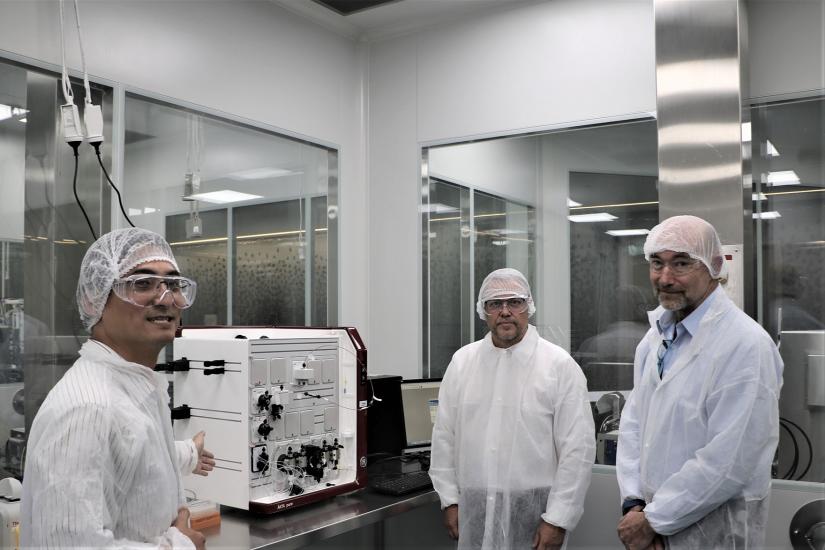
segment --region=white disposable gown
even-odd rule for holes
[[[32,425],[27,451],[21,512],[21,547],[53,548],[79,547],[94,548],[195,548],[191,541],[171,525],[185,500],[179,471],[191,472],[198,461],[192,442],[174,442],[165,377],[141,365],[126,361],[103,344],[89,340],[82,346],[78,360],[48,394]]]
[[[717,289],[709,306],[689,344],[680,350],[660,381],[657,370],[657,353],[662,337],[655,328],[651,329],[638,347],[635,359],[634,389],[622,414],[617,456],[617,474],[622,498],[640,498],[647,502],[644,513],[655,532],[666,535],[669,548],[760,548],[764,538],[771,478],[771,465],[778,440],[778,398],[782,382],[782,361],[774,344],[762,328],[733,304],[722,289]],[[652,327],[664,311],[661,307],[650,314]]]
[[[529,548],[536,530],[542,520],[559,527],[572,530],[581,516],[595,454],[594,427],[587,396],[586,380],[580,368],[564,350],[539,337],[534,327],[530,326],[522,341],[507,349],[495,348],[490,335],[455,352],[441,385],[437,417],[432,438],[432,459],[430,475],[443,507],[459,504],[459,548]]]

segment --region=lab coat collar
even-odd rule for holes
[[[486,351],[503,354],[509,353],[512,359],[514,364],[527,364],[532,357],[538,341],[538,336],[537,331],[533,325],[528,324],[528,329],[522,340],[516,344],[508,348],[498,348],[492,342],[492,334],[488,332],[484,339],[484,346]]]
[[[155,372],[143,365],[128,361],[123,358],[110,347],[96,340],[90,339],[84,343],[79,351],[80,356],[87,361],[103,364],[135,382],[143,382],[149,391],[160,390],[165,392],[168,385],[164,375]]]

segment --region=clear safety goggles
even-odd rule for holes
[[[488,314],[498,313],[506,306],[509,312],[513,314],[518,314],[522,313],[528,309],[528,300],[523,297],[513,297],[515,298],[503,299],[497,299],[489,300],[484,302],[484,311]]]
[[[698,265],[703,264],[700,260],[689,258],[685,258],[679,257],[667,262],[655,257],[651,257],[649,262],[650,270],[656,273],[660,273],[664,271],[665,267],[669,267],[672,274],[678,276],[686,275],[696,269]]]
[[[172,298],[173,304],[180,309],[185,309],[191,306],[195,299],[197,284],[193,280],[180,276],[161,276],[141,274],[136,274],[115,281],[113,285],[113,291],[120,299],[140,307],[147,307],[151,305],[160,303],[165,299],[167,292]]]

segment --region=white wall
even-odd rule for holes
[[[750,85],[749,96],[762,97],[800,92],[825,90],[825,0],[795,0],[791,2],[780,0],[752,0],[747,4],[749,33]]]
[[[370,214],[370,359],[373,372],[401,374],[406,377],[420,376],[421,308],[420,232],[417,206],[420,199],[419,145],[432,140],[458,140],[477,135],[534,130],[544,126],[655,110],[655,91],[652,1],[648,0],[611,2],[585,0],[561,1],[522,7],[372,44],[370,49],[369,172]]]
[[[356,42],[334,34],[269,2],[248,0],[195,2],[182,0],[100,1],[80,0],[80,6],[88,71],[94,76],[230,113],[338,145],[340,149],[341,227],[341,296],[340,323],[358,326],[367,342],[366,246],[367,216],[361,121],[363,116],[361,55]],[[60,62],[59,6],[54,0],[26,1],[5,0],[0,3],[0,49],[54,64]],[[71,3],[67,3],[67,61],[72,68],[80,67]]]

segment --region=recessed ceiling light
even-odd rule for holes
[[[776,219],[782,217],[778,211],[766,211],[768,212],[753,213],[753,219]]]
[[[226,176],[231,179],[240,180],[263,179],[280,177],[302,173],[286,169],[270,167],[259,168],[249,169],[231,173]]]
[[[647,229],[625,229],[623,230],[610,230],[606,231],[607,234],[615,237],[636,236],[647,235],[650,231]]]
[[[752,139],[752,127],[751,122],[742,123],[742,142],[750,142]]]
[[[508,241],[503,239],[501,240],[492,240],[491,243],[493,245],[500,246],[504,246],[508,245]]]
[[[766,140],[766,155],[769,157],[776,157],[780,156],[780,154],[773,144],[772,144],[770,140]]]
[[[582,204],[569,198],[567,200],[567,205],[569,208],[582,206]]]
[[[262,198],[261,196],[229,190],[222,190],[211,192],[194,194],[187,197],[186,198],[190,200],[195,200],[217,204],[222,204],[245,201]]]
[[[797,185],[801,184],[799,178],[795,171],[791,170],[786,170],[784,171],[768,172],[767,177],[766,185],[777,187],[778,186]]]
[[[617,217],[605,212],[600,213],[585,214],[575,215],[569,215],[568,218],[571,222],[582,223],[607,222],[612,221],[618,219]]]

